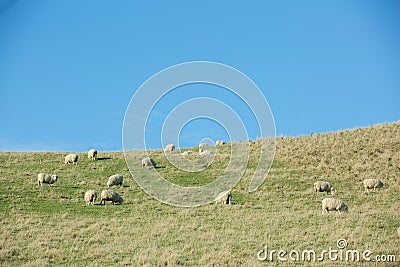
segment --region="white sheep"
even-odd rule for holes
[[[44,173],[39,173],[38,175],[38,179],[37,179],[39,187],[40,185],[41,187],[43,183],[50,184],[52,184],[58,180],[58,176],[57,175],[53,175]]]
[[[211,151],[202,149],[199,149],[199,154],[200,156],[205,155],[210,155],[213,153]]]
[[[164,152],[166,153],[170,153],[175,150],[175,145],[173,144],[169,144],[165,146],[167,147],[164,148]]]
[[[120,174],[116,174],[111,176],[110,176],[107,183],[107,186],[110,187],[114,185],[120,185],[122,188],[123,182],[123,176]]]
[[[334,187],[328,182],[320,181],[316,181],[314,184],[314,188],[315,192],[326,192],[326,194],[331,193],[333,196],[334,194]]]
[[[98,193],[94,190],[89,190],[85,193],[84,198],[84,199],[86,203],[86,205],[94,205],[95,200],[96,201]]]
[[[200,143],[199,146],[199,148],[206,148],[204,147],[209,146],[205,143]]]
[[[147,158],[142,159],[142,167],[156,167],[156,162],[151,158],[147,157]]]
[[[400,239],[400,226],[397,230],[397,232]]]
[[[68,154],[65,158],[65,164],[73,163],[74,164],[78,164],[78,155],[76,154]]]
[[[331,198],[326,198],[322,200],[322,204],[323,214],[326,213],[328,213],[330,211],[337,211],[340,215],[342,210],[347,213],[348,213],[348,207],[342,200]]]
[[[95,161],[97,157],[97,152],[98,154],[97,150],[93,149],[92,149],[88,151],[88,159],[92,161]]]
[[[216,146],[221,146],[226,144],[226,142],[221,140],[217,140],[216,142]]]
[[[383,182],[377,179],[366,179],[362,181],[366,192],[368,192],[368,189],[372,189],[373,188],[375,192],[376,187],[377,188],[382,188],[384,186]]]
[[[218,195],[216,199],[216,203],[220,203],[227,204],[231,205],[232,203],[232,192],[230,191],[225,191],[223,192],[222,192]]]
[[[123,198],[116,192],[112,190],[103,190],[101,193],[100,197],[101,199],[100,204],[101,206],[104,201],[104,205],[106,205],[106,201],[112,201],[112,204],[118,203],[121,204],[123,203]]]
[[[191,155],[193,153],[190,149],[189,151],[185,151],[181,153],[181,155],[186,156],[187,155]]]

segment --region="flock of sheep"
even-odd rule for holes
[[[330,211],[335,211],[339,213],[344,212],[348,213],[348,207],[342,200],[333,198],[326,198],[322,200],[322,205],[323,213],[327,213]],[[315,192],[325,192],[326,194],[330,193],[334,196],[334,188],[329,182],[321,181],[316,181],[314,184],[314,188]],[[377,188],[381,188],[384,186],[383,182],[378,179],[367,179],[363,180],[363,185],[365,189],[365,192],[368,192],[368,189],[374,189],[374,192]],[[399,236],[400,234],[400,227],[399,229]]]
[[[324,198],[322,201],[322,214],[327,213],[330,211],[335,211],[340,214],[344,212],[348,213],[348,207],[342,200],[334,198]],[[103,190],[100,194],[100,205],[106,204],[106,201],[110,201],[114,204],[117,203],[122,204],[124,200],[118,193],[112,190]],[[335,192],[335,189],[329,182],[321,181],[316,181],[314,184],[314,190],[316,193],[321,192],[329,193],[334,196]],[[370,188],[374,190],[384,187],[384,183],[378,179],[366,179],[362,181],[366,194]],[[37,181],[39,186],[43,184],[53,184],[58,180],[58,176],[53,174],[39,173]],[[232,205],[232,191],[225,191],[218,195],[215,202]],[[118,185],[122,187],[123,185],[123,177],[120,173],[110,176],[107,182],[107,186],[109,187]],[[94,205],[95,201],[97,200],[98,194],[95,190],[89,190],[84,194],[84,199],[87,205]],[[65,164],[78,164],[78,154],[68,154],[65,158]],[[142,159],[142,167],[156,167],[156,162],[151,158],[147,157],[147,158]],[[95,161],[97,157],[97,151],[93,149],[88,151],[88,158],[93,161]],[[164,149],[164,153],[170,153],[175,150],[175,144],[168,144]],[[199,150],[199,155],[204,155],[211,154],[211,151],[203,149],[201,144]],[[215,143],[218,146],[227,144],[225,142],[220,140]],[[186,151],[181,154],[184,155],[189,155],[193,153],[192,151]],[[400,226],[397,231],[400,238]]]
[[[103,190],[100,195],[100,205],[104,204],[105,206],[106,201],[110,201],[114,204],[117,203],[122,204],[123,198],[116,192],[112,190]],[[53,184],[58,180],[58,176],[53,174],[39,173],[37,181],[39,186],[42,186],[42,184]],[[89,190],[84,194],[84,199],[87,205],[94,205],[95,202],[99,194],[94,190]],[[110,176],[107,182],[107,186],[110,187],[116,185],[120,185],[122,188],[123,182],[123,176],[120,174],[116,174],[111,176]],[[65,164],[78,164],[79,155],[75,154],[68,154],[64,159]],[[94,149],[88,150],[88,159],[92,161],[96,161],[98,152]]]
[[[107,201],[111,201],[113,204],[117,203],[122,204],[124,200],[119,194],[119,193],[112,190],[103,190],[100,194],[100,205],[104,204],[105,205]],[[53,184],[58,180],[58,176],[54,174],[40,173],[39,172],[37,180],[39,186],[42,186],[42,184]],[[122,187],[123,185],[123,176],[120,174],[110,175],[106,184],[109,188],[110,187],[118,185]],[[97,200],[98,194],[95,190],[89,190],[85,192],[84,199],[87,205],[94,205],[95,201]],[[231,191],[221,193],[217,198],[217,202],[222,202],[227,204],[231,204],[232,196]],[[65,164],[73,164],[77,165],[79,157],[77,154],[67,154],[64,160]],[[156,167],[156,162],[151,158],[147,157],[142,160],[142,167]],[[98,152],[94,149],[88,150],[88,159],[92,161],[96,161]],[[168,144],[164,149],[165,153],[170,153],[175,150],[175,144]],[[200,149],[199,155],[207,154],[211,154],[211,152],[207,150]],[[223,141],[217,141],[215,145],[223,145],[226,143]],[[181,154],[187,155],[192,154],[192,151],[187,151]]]
[[[213,152],[209,150],[204,149],[207,145],[203,143],[202,142],[199,146],[199,155],[201,156],[205,155],[209,155],[213,154]],[[169,144],[164,148],[164,152],[166,153],[170,153],[175,150],[175,145],[173,144]],[[217,140],[216,142],[216,146],[221,146],[226,144],[226,142],[221,140]],[[181,153],[181,155],[183,155],[184,156],[193,154],[193,151],[189,150]]]

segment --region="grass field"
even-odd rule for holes
[[[99,152],[99,160],[92,162],[87,159],[86,153],[80,153],[79,165],[64,165],[63,160],[66,153],[18,153],[0,152],[0,266],[44,266],[48,265],[91,266],[122,265],[141,266],[288,266],[294,265],[315,266],[322,262],[294,262],[284,255],[288,262],[278,261],[277,253],[273,254],[273,262],[259,260],[256,255],[267,245],[269,250],[279,250],[292,251],[315,250],[318,259],[322,250],[337,249],[337,239],[344,239],[348,242],[347,250],[372,251],[371,257],[396,255],[396,262],[361,262],[331,261],[325,256],[322,266],[370,266],[400,266],[400,239],[395,232],[400,225],[400,122],[350,130],[299,137],[279,137],[273,166],[263,185],[253,193],[248,193],[247,189],[255,166],[258,142],[251,144],[252,152],[247,170],[243,178],[233,190],[234,205],[211,204],[195,208],[179,208],[163,204],[151,198],[140,189],[131,176],[125,163],[123,153],[117,152]],[[229,145],[218,151],[215,161],[204,172],[195,174],[179,171],[167,162],[161,151],[151,151],[151,156],[163,167],[157,170],[169,180],[181,185],[198,185],[208,183],[220,174],[229,155]],[[114,188],[125,200],[122,205],[86,206],[83,199],[84,192],[91,188],[99,192],[106,187],[107,177],[117,173],[124,174],[124,188]],[[336,188],[336,197],[342,199],[349,207],[349,213],[340,215],[333,213],[322,215],[321,202],[326,194],[313,192],[313,184],[317,179],[331,182]],[[364,178],[380,178],[385,184],[385,188],[365,194],[361,184]],[[53,186],[45,185],[39,187],[36,182],[38,172],[55,173],[60,178]]]

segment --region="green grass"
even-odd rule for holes
[[[86,153],[80,153],[79,165],[64,165],[63,160],[66,153],[18,153],[0,152],[0,266],[44,266],[48,265],[89,266],[121,265],[146,266],[263,266],[272,265],[291,266],[294,262],[280,263],[275,256],[275,262],[260,262],[257,258],[257,252],[267,244],[269,249],[297,250],[312,249],[319,251],[331,247],[336,249],[336,241],[340,238],[347,239],[350,249],[371,250],[374,254],[394,254],[398,258],[396,263],[376,264],[380,266],[395,266],[400,264],[400,240],[395,230],[400,226],[400,215],[398,210],[400,187],[400,122],[351,130],[310,136],[277,138],[277,151],[271,171],[262,186],[252,194],[247,192],[249,183],[256,166],[259,142],[252,143],[250,160],[245,175],[233,190],[233,200],[237,205],[211,204],[195,208],[181,208],[165,205],[151,198],[138,187],[128,170],[121,152],[99,152],[100,161],[92,162],[87,159]],[[189,173],[181,171],[170,164],[160,151],[151,151],[150,154],[162,168],[157,169],[167,180],[183,186],[194,186],[206,184],[216,179],[223,171],[229,161],[230,151],[228,145],[219,149],[213,163],[201,173]],[[115,187],[125,200],[123,205],[86,206],[82,198],[86,190],[93,189],[99,192],[104,189],[109,176],[118,173],[124,175],[124,187]],[[324,193],[314,194],[312,186],[317,179],[331,182],[336,188],[336,197],[342,199],[349,207],[349,213],[341,216],[335,214],[321,215],[321,200],[325,197]],[[364,178],[379,178],[386,184],[383,189],[365,194],[361,184]],[[59,180],[53,185],[38,186],[36,180],[38,171],[59,175]],[[343,266],[347,262],[333,262],[325,260],[323,266]],[[301,263],[297,265],[311,266],[319,264],[311,262]],[[348,265],[371,265],[364,261]]]

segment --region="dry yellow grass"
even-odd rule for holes
[[[233,201],[238,204],[232,206],[211,204],[196,208],[177,208],[160,203],[147,195],[139,188],[128,172],[122,153],[98,153],[99,161],[91,162],[85,153],[80,153],[79,165],[64,165],[63,160],[66,153],[0,153],[0,258],[0,264],[4,266],[42,266],[49,265],[88,266],[122,265],[145,266],[244,266],[289,265],[295,262],[282,263],[275,257],[273,263],[259,261],[256,254],[267,244],[269,249],[298,250],[313,249],[319,252],[330,247],[336,248],[336,241],[341,238],[348,240],[348,249],[371,250],[374,255],[396,255],[397,262],[377,265],[398,266],[400,262],[400,240],[396,231],[400,224],[400,215],[398,211],[400,186],[400,122],[350,130],[309,136],[278,138],[274,164],[264,184],[251,195],[247,190],[255,166],[259,143],[251,144],[251,158],[245,175],[233,191]],[[170,180],[182,184],[204,184],[215,178],[222,171],[219,167],[229,156],[229,146],[222,146],[214,162],[204,173],[195,175],[182,172],[168,164],[161,151],[152,151],[151,156],[164,167],[158,170]],[[125,200],[124,205],[86,206],[83,197],[85,190],[94,189],[99,192],[104,189],[109,176],[116,173],[124,174],[124,188],[114,188]],[[317,180],[327,180],[335,186],[337,198],[343,199],[349,207],[349,214],[339,216],[335,214],[322,215],[321,201],[326,195],[313,193],[313,183]],[[385,184],[385,188],[365,194],[361,183],[364,178],[380,178]],[[36,186],[37,172],[56,173],[60,179],[53,185]],[[336,262],[325,259],[323,266],[344,266],[346,262]],[[298,262],[299,266],[318,266],[318,262]],[[362,261],[348,265],[371,265]]]

